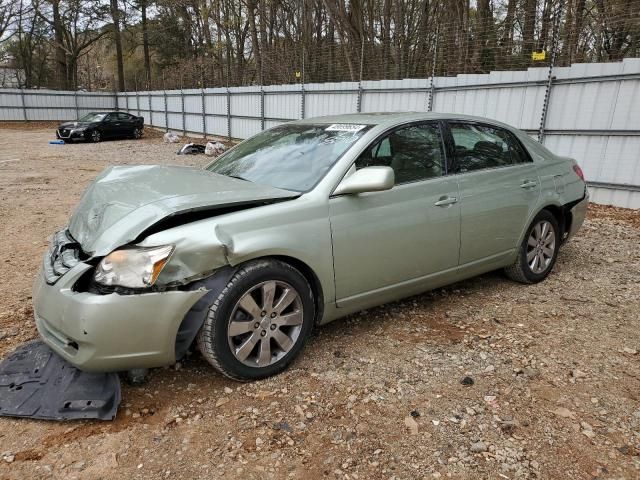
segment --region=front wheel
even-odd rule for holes
[[[518,255],[514,264],[504,269],[507,276],[515,281],[528,284],[540,282],[548,276],[556,262],[560,241],[560,234],[557,220],[548,210],[542,210],[534,219],[527,231],[523,241],[519,248]]]
[[[296,269],[289,264],[276,260],[265,259],[250,262],[236,272],[210,308],[206,319],[197,336],[197,342],[202,355],[213,367],[226,376],[236,380],[247,381],[265,378],[280,372],[300,353],[313,327],[315,312],[313,293],[306,278]]]
[[[102,138],[101,139],[101,135],[100,131],[96,130],[93,130],[91,133],[89,139],[90,137],[91,142],[96,143],[100,142]]]

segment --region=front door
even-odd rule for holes
[[[454,167],[460,190],[461,227],[460,266],[496,261],[500,263],[501,258],[511,255],[517,244],[535,205],[540,189],[536,167],[516,137],[506,130],[498,127],[472,122],[457,122],[448,122],[455,152]]]
[[[356,169],[374,165],[385,165],[394,168],[396,186],[387,191],[338,196],[330,199],[329,208],[333,245],[336,295],[338,307],[356,304],[371,295],[383,295],[383,291],[407,284],[419,282],[426,277],[451,269],[455,270],[458,263],[459,243],[459,216],[458,191],[456,178],[445,176],[445,155],[439,122],[422,122],[398,128],[373,143],[354,164]]]

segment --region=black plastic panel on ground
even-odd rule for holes
[[[115,417],[121,398],[120,382],[117,373],[90,373],[79,370],[64,360],[41,341],[33,341],[19,347],[0,363],[0,415],[7,416],[54,420],[92,419],[111,420]]]

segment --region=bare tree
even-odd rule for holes
[[[113,36],[116,49],[116,57],[118,85],[118,91],[125,91],[124,64],[123,60],[122,43],[120,21],[120,16],[118,0],[110,0],[110,12],[113,23]]]
[[[39,16],[53,27],[54,33],[56,67],[59,87],[65,89],[78,87],[78,75],[77,67],[79,57],[84,54],[90,46],[104,36],[108,34],[110,30],[104,26],[107,13],[105,5],[97,1],[85,0],[68,0],[64,2],[60,0],[49,0],[48,4],[52,10],[47,9],[45,4],[38,4],[36,11]]]

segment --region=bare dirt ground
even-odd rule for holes
[[[241,385],[216,374],[196,352],[178,366],[153,371],[147,384],[141,387],[123,386],[123,401],[115,422],[50,422],[0,418],[0,478],[302,478],[386,479],[451,478],[640,479],[640,220],[639,212],[594,206],[580,234],[563,248],[553,274],[542,284],[522,287],[494,273],[365,312],[318,329],[300,358],[287,372],[272,379]],[[139,163],[203,164],[204,156],[176,156],[177,145],[165,145],[157,135],[147,139],[61,146],[47,145],[53,130],[0,126],[0,356],[36,335],[29,291],[50,234],[64,225],[84,188],[106,165]],[[472,386],[460,383],[466,375],[474,380]]]

